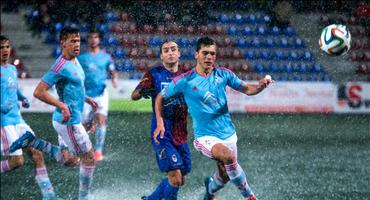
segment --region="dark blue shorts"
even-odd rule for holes
[[[161,144],[156,144],[153,142],[153,146],[156,156],[157,163],[161,172],[166,172],[174,170],[180,169],[183,175],[190,173],[191,169],[191,156],[188,144],[187,143],[177,146],[173,144],[170,140],[159,140]]]

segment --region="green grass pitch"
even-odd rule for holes
[[[238,135],[238,159],[240,164],[246,171],[249,183],[259,199],[266,200],[285,199],[349,199],[364,200],[369,198],[370,168],[370,115],[319,115],[313,114],[307,115],[283,114],[232,114]],[[92,189],[92,200],[137,200],[144,194],[150,194],[164,175],[159,172],[151,146],[149,134],[151,116],[151,112],[110,112],[105,151],[105,159],[97,164]],[[35,182],[32,163],[27,157],[25,166],[5,174],[1,174],[1,199],[8,200],[26,200],[41,199],[39,190]],[[179,200],[201,200],[204,193],[203,179],[215,172],[215,165],[213,161],[202,156],[194,150],[192,143],[193,135],[190,119],[189,126],[190,136],[189,141],[193,162],[192,172],[188,175],[186,183],[179,193]],[[46,157],[48,172],[55,189],[63,199],[76,199],[78,192],[78,167],[72,168],[63,167]],[[56,143],[57,136],[52,127],[50,114],[37,114],[30,113],[22,115],[38,136]],[[230,183],[218,193],[218,200],[239,200],[243,199],[235,187]],[[122,109],[130,103],[126,102],[116,102],[111,104],[111,108]],[[137,108],[150,109],[150,102],[138,102]],[[95,138],[91,136],[93,143]]]

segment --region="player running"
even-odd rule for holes
[[[157,95],[155,107],[157,122],[157,128],[154,133],[153,137],[155,141],[160,140],[164,137],[164,134],[167,129],[163,120],[162,114],[166,116],[166,110],[161,113],[166,101],[171,98],[183,94],[193,120],[193,127],[195,135],[194,145],[197,150],[207,157],[215,160],[218,168],[212,177],[208,177],[205,181],[206,193],[204,199],[206,200],[215,198],[215,194],[230,180],[240,191],[243,197],[249,200],[255,200],[256,198],[248,184],[246,178],[246,174],[237,161],[237,137],[234,125],[231,119],[227,104],[226,93],[226,85],[247,95],[254,95],[259,93],[271,83],[271,80],[265,78],[259,81],[258,85],[248,84],[241,80],[232,72],[225,68],[214,66],[216,58],[216,44],[214,40],[207,37],[198,39],[195,55],[198,64],[192,70],[173,79],[173,81]]]
[[[24,97],[18,88],[17,70],[16,67],[8,63],[11,49],[10,40],[6,37],[0,34],[1,52],[1,58],[0,56],[1,64],[1,155],[7,157],[7,159],[1,161],[1,174],[20,167],[24,165],[24,159],[22,149],[12,152],[9,151],[10,145],[26,132],[30,134],[34,134],[33,130],[26,124],[21,115],[18,103],[18,100],[22,102],[22,106],[26,108],[30,106],[29,102],[26,97]],[[44,161],[42,153],[34,148],[26,148],[26,151],[30,156],[35,166],[35,177],[42,194],[42,199],[47,199],[56,198],[56,195],[50,181]]]
[[[108,112],[108,107],[109,97],[105,82],[108,77],[107,71],[111,75],[112,85],[115,89],[117,86],[117,75],[113,61],[110,55],[103,50],[100,49],[100,36],[98,31],[91,31],[88,36],[88,51],[77,57],[85,73],[85,81],[86,95],[93,98],[97,102],[98,106],[97,111],[94,113],[92,107],[87,103],[85,103],[83,114],[83,123],[85,127],[95,133],[96,144],[95,145],[95,160],[99,161],[103,159],[103,150],[106,133],[106,124]],[[95,122],[97,126],[95,129]]]

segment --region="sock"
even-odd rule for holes
[[[56,196],[54,190],[47,173],[46,167],[38,167],[40,168],[36,168],[35,175],[36,182],[37,182],[41,190],[43,198],[51,198]]]
[[[227,165],[225,165],[226,171],[231,181],[241,192],[243,196],[243,197],[247,197],[251,195],[252,193],[252,191],[247,182],[245,173],[241,167],[236,161],[235,163]]]
[[[172,186],[167,180],[166,188],[165,186],[163,193],[164,193],[164,196],[163,196],[165,200],[177,200],[178,193],[179,187]]]
[[[91,187],[92,183],[93,173],[95,169],[95,165],[91,166],[87,166],[82,164],[80,166],[80,177],[79,198],[77,199],[82,200],[87,200]]]
[[[52,157],[57,161],[57,162],[62,163],[64,162],[62,157],[61,148],[58,146],[54,145],[49,142],[38,138],[36,139],[30,143],[30,146],[45,153],[47,156]]]
[[[222,189],[226,183],[225,184],[220,176],[218,171],[216,171],[213,176],[213,181],[209,183],[208,187],[209,191],[211,194],[215,194],[218,190]]]
[[[1,163],[1,173],[4,173],[10,171],[9,161],[6,159],[7,160],[2,160]]]
[[[149,200],[158,200],[163,198],[164,190],[168,183],[168,178],[164,178],[157,187],[155,191],[149,196],[148,197]]]
[[[100,126],[98,126],[96,132],[96,141],[95,150],[101,153],[102,153],[104,145],[105,138],[106,134],[106,126],[104,125]]]

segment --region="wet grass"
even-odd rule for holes
[[[239,162],[247,173],[249,182],[258,198],[263,200],[282,199],[353,199],[360,200],[369,198],[370,194],[369,186],[370,180],[370,115],[323,115],[257,114],[232,114],[237,129]],[[140,199],[141,195],[150,193],[163,176],[158,170],[150,143],[149,132],[151,113],[119,112],[111,112],[109,118],[108,134],[105,149],[106,153],[105,160],[97,165],[92,192],[93,199],[100,200],[119,200],[124,199],[131,200]],[[40,199],[40,193],[34,179],[32,162],[26,158],[26,166],[1,176],[1,199],[7,200],[30,199]],[[202,156],[193,149],[191,135],[190,140],[193,162],[193,171],[188,175],[186,184],[180,191],[179,200],[201,200],[204,192],[203,179],[214,173],[215,167],[213,161]],[[46,159],[49,175],[56,190],[64,199],[76,199],[78,191],[78,168],[68,168],[62,167],[50,159]],[[24,118],[34,130],[38,136],[56,143],[56,134],[51,125],[51,114],[24,114]],[[218,195],[218,200],[243,199],[237,190],[229,183]]]

